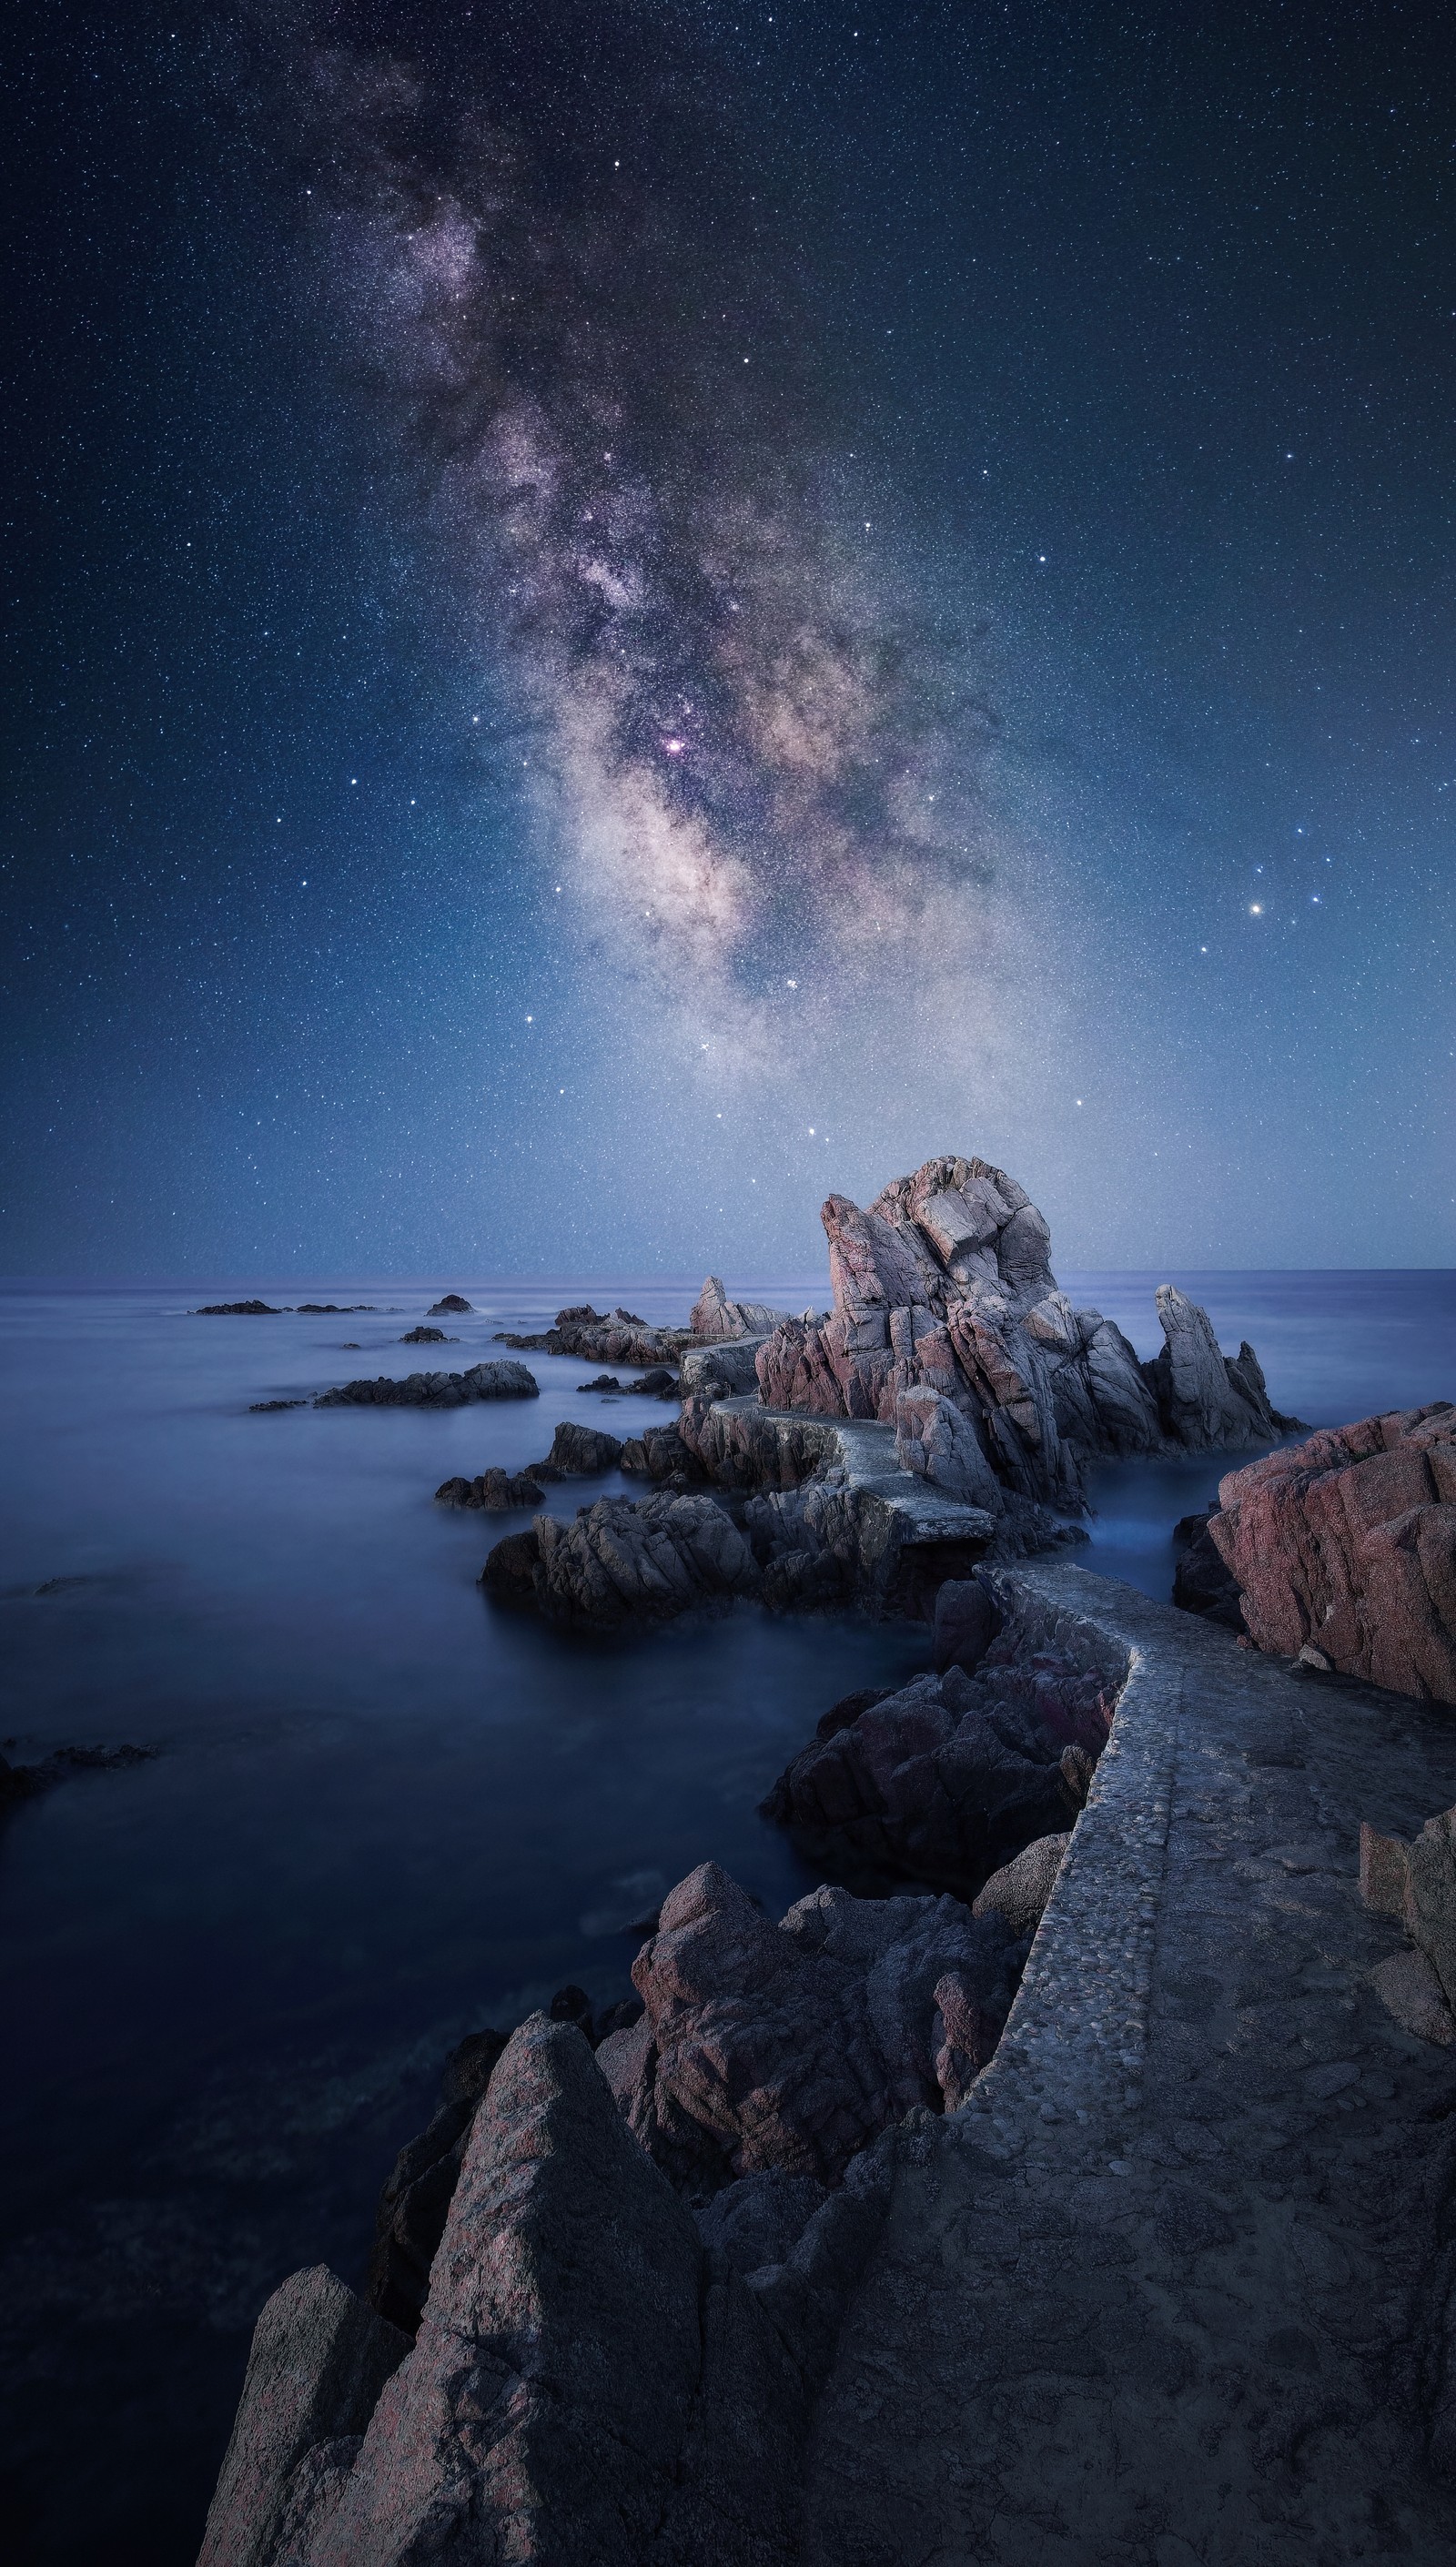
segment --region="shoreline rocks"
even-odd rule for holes
[[[497,1331],[496,1340],[518,1350],[568,1355],[605,1364],[627,1363],[647,1367],[673,1364],[694,1341],[692,1329],[656,1327],[622,1307],[604,1314],[585,1303],[560,1310],[551,1329],[535,1333]]]
[[[416,1372],[402,1380],[388,1377],[355,1380],[318,1395],[312,1403],[316,1409],[342,1405],[417,1406],[454,1406],[501,1398],[539,1397],[539,1386],[525,1365],[498,1360],[478,1363],[463,1373]]]
[[[632,1623],[645,1626],[702,1605],[721,1607],[738,1595],[756,1593],[762,1580],[751,1548],[713,1498],[662,1492],[644,1501],[602,1498],[567,1524],[539,1515],[529,1533],[506,1537],[488,1556],[480,1581],[498,1602],[533,1605],[566,1628],[614,1631]]]
[[[255,1298],[231,1302],[200,1306],[190,1315],[284,1315],[283,1309]]]
[[[450,1291],[430,1307],[426,1314],[427,1318],[472,1314],[473,1306],[465,1297]]]
[[[1220,1510],[1209,1519],[1208,1535],[1242,1594],[1243,1618],[1257,1647],[1349,1674],[1416,1698],[1456,1704],[1456,1406],[1439,1402],[1322,1431],[1226,1476],[1220,1484]]]

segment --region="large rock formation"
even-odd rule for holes
[[[691,2195],[709,2197],[733,2178],[768,2171],[836,2184],[854,2155],[915,2106],[954,2107],[993,2048],[1015,1992],[1025,1947],[1001,1914],[976,1918],[953,1897],[856,1898],[840,1887],[823,1887],[800,1899],[775,1926],[720,1866],[708,1861],[683,1880],[664,1901],[657,1934],[640,1953],[632,1974],[647,2010],[640,2024],[604,2042],[597,2057],[630,2127],[654,2159]]]
[[[703,1604],[716,1604],[760,1590],[760,1572],[748,1543],[713,1497],[663,1491],[641,1502],[603,1497],[566,1525],[542,1514],[528,1535],[507,1536],[488,1556],[481,1580],[497,1601],[534,1604],[548,1617],[568,1627],[608,1630],[629,1622],[651,1623]]]
[[[1442,1402],[1322,1431],[1225,1477],[1220,1486],[1221,1511],[1209,1518],[1208,1533],[1242,1592],[1244,1620],[1258,1646],[1291,1657],[1300,1656],[1417,1698],[1456,1703],[1456,1406]]]
[[[690,1315],[690,1326],[696,1340],[709,1342],[766,1335],[789,1318],[790,1313],[762,1304],[730,1300],[722,1279],[710,1275]]]
[[[897,1421],[905,1393],[935,1391],[965,1416],[996,1478],[1016,1493],[1072,1508],[1081,1502],[1077,1457],[1210,1449],[1267,1442],[1292,1423],[1272,1409],[1253,1348],[1223,1357],[1205,1313],[1169,1284],[1156,1297],[1166,1345],[1154,1363],[1142,1364],[1121,1330],[1095,1310],[1075,1311],[1050,1271],[1048,1227],[1017,1180],[977,1158],[944,1157],[889,1185],[866,1212],[839,1195],[823,1206],[834,1307],[826,1320],[785,1321],[759,1350],[756,1368],[764,1402],[773,1407]]]
[[[533,1375],[520,1363],[498,1360],[480,1362],[462,1373],[417,1372],[403,1379],[384,1377],[354,1380],[318,1395],[312,1404],[317,1408],[338,1405],[410,1405],[446,1407],[504,1398],[537,1397],[540,1391]]]

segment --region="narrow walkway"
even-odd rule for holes
[[[1442,2335],[1456,2221],[1456,2056],[1402,2032],[1370,1989],[1367,1972],[1404,1938],[1360,1905],[1356,1875],[1360,1818],[1405,1835],[1456,1799],[1456,1715],[1254,1657],[1227,1634],[1075,1568],[1031,1565],[1003,1575],[1129,1646],[1134,1670],[1001,2048],[963,2114],[927,2129],[899,2173],[885,2237],[856,2298],[818,2414],[805,2507],[812,2567],[1284,2567],[1391,2559],[1447,2567],[1456,2551],[1456,2486],[1427,2467],[1428,2424],[1444,2406],[1456,2449],[1456,2340]]]

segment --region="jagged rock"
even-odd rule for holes
[[[938,1673],[955,1664],[970,1674],[978,1667],[1001,1628],[1002,1615],[988,1586],[980,1579],[946,1579],[937,1590],[933,1621],[932,1662]]]
[[[448,2054],[437,2108],[426,2130],[402,2148],[380,2198],[376,2219],[376,2241],[370,2265],[369,2298],[377,2312],[413,2337],[428,2293],[431,2268],[439,2242],[475,2113],[506,2043],[506,2035],[488,2030],[469,2036]]]
[[[695,1337],[705,1342],[765,1335],[790,1315],[767,1305],[729,1300],[721,1278],[709,1276],[690,1315],[690,1326]]]
[[[83,1772],[125,1770],[155,1759],[161,1752],[157,1747],[121,1744],[112,1746],[63,1746],[35,1764],[14,1765],[0,1754],[0,1806],[30,1798]]]
[[[440,1329],[421,1324],[402,1336],[399,1341],[404,1344],[421,1343],[439,1343],[454,1342]]]
[[[716,1604],[759,1590],[760,1572],[746,1541],[713,1498],[663,1491],[641,1502],[603,1497],[566,1525],[540,1515],[529,1535],[510,1536],[494,1547],[485,1564],[481,1581],[498,1601],[533,1603],[548,1617],[571,1627],[610,1630],[631,1622],[652,1623],[704,1604]]]
[[[527,1465],[527,1471],[544,1482],[570,1477],[595,1476],[618,1466],[623,1449],[622,1440],[603,1430],[571,1421],[562,1421],[556,1428],[549,1453],[543,1461]]]
[[[298,1315],[353,1315],[373,1312],[377,1305],[356,1304],[342,1305],[327,1303],[306,1302],[295,1306]]]
[[[505,1511],[525,1506],[539,1507],[545,1492],[529,1471],[509,1475],[499,1468],[493,1468],[469,1480],[459,1476],[448,1479],[436,1490],[436,1502],[468,1510]]]
[[[810,2220],[829,2197],[827,2188],[813,2176],[766,2169],[739,2177],[695,2210],[696,2224],[705,2245],[745,2276],[771,2265],[782,2264],[798,2243]]]
[[[192,1315],[278,1315],[283,1314],[278,1308],[259,1299],[250,1299],[211,1305],[201,1305]]]
[[[1037,1838],[988,1878],[972,1903],[972,1913],[979,1916],[994,1910],[1002,1914],[1015,1932],[1022,1934],[1035,1930],[1050,1898],[1070,1837],[1069,1831]]]
[[[410,2351],[410,2339],[371,2310],[326,2267],[319,2265],[291,2275],[271,2296],[258,2318],[235,2423],[206,2521],[197,2567],[272,2567],[291,2479],[311,2447],[363,2432],[386,2383]]]
[[[1360,1888],[1367,1905],[1402,1922],[1435,1971],[1447,2005],[1456,2011],[1456,1811],[1455,1807],[1426,1822],[1413,1842],[1381,1835],[1363,1823],[1360,1832]]]
[[[1208,1532],[1242,1592],[1244,1620],[1257,1646],[1291,1657],[1311,1645],[1337,1670],[1415,1697],[1456,1704],[1456,1407],[1440,1402],[1323,1431],[1224,1477]]]
[[[723,1868],[708,1861],[688,1876],[664,1901],[658,1933],[639,1956],[632,1974],[647,2008],[641,2025],[603,2044],[597,2056],[630,2128],[674,2181],[701,2198],[735,2177],[768,2170],[834,2184],[856,2152],[915,2106],[943,2104],[936,2057],[946,2038],[942,1989],[956,1989],[966,2015],[975,2008],[978,2060],[989,2057],[1015,1992],[1023,1946],[999,1917],[975,1918],[954,1898],[913,1897],[867,1900],[824,1886],[799,1901],[773,1926]]]
[[[601,1373],[589,1381],[578,1384],[577,1389],[582,1392],[621,1394],[623,1385],[614,1374]]]
[[[996,1515],[1002,1512],[1003,1494],[971,1419],[940,1392],[924,1386],[900,1392],[896,1408],[896,1456],[902,1467],[918,1474],[953,1496],[962,1497]]]
[[[532,1334],[499,1331],[497,1340],[520,1350],[537,1350],[610,1364],[625,1363],[647,1366],[673,1363],[693,1341],[691,1330],[653,1327],[638,1315],[621,1308],[602,1314],[588,1304],[561,1309],[551,1330]]]
[[[663,1399],[676,1399],[680,1392],[680,1379],[666,1366],[652,1366],[637,1382],[630,1384],[628,1394]]]
[[[473,1307],[465,1297],[452,1292],[444,1295],[428,1310],[427,1317],[432,1318],[472,1313]]]
[[[684,1397],[706,1391],[713,1399],[757,1392],[756,1354],[765,1339],[756,1336],[738,1340],[727,1340],[685,1350],[680,1362],[680,1387]]]
[[[414,1373],[402,1380],[385,1377],[355,1380],[319,1395],[312,1404],[317,1408],[342,1404],[381,1405],[456,1406],[485,1400],[539,1396],[538,1383],[523,1364],[498,1360],[478,1363],[463,1373]]]
[[[1405,1950],[1390,1955],[1370,1972],[1371,1984],[1392,2017],[1414,2036],[1445,2048],[1456,2044],[1456,2022],[1431,1963],[1420,1950]]]
[[[650,1477],[654,1482],[686,1486],[695,1481],[701,1483],[704,1475],[695,1454],[690,1451],[676,1425],[649,1427],[642,1437],[630,1439],[623,1444],[619,1465],[625,1474]]]
[[[1239,1587],[1208,1529],[1213,1508],[1205,1513],[1187,1516],[1175,1526],[1173,1539],[1176,1556],[1172,1595],[1173,1604],[1238,1632],[1244,1632],[1245,1624]]]
[[[791,1763],[764,1804],[766,1814],[790,1828],[811,1857],[871,1880],[893,1873],[971,1894],[1032,1840],[1062,1834],[1076,1815],[1108,1730],[1124,1671],[1082,1666],[1053,1648],[1028,1648],[1015,1630],[984,1649],[973,1675],[953,1663],[944,1675],[925,1674],[817,1736]]]
[[[534,2017],[511,2038],[474,2125],[435,2266],[418,2344],[382,2394],[356,2451],[322,2459],[323,2494],[295,2567],[441,2567],[460,2560],[548,2559],[553,2567],[603,2567],[620,2559],[657,2567],[786,2567],[798,2453],[806,2418],[805,2382],[777,2329],[734,2272],[713,2274],[689,2213],[623,2126],[584,2042],[573,2028]]]
[[[1121,1331],[1097,1311],[1075,1311],[1050,1273],[1048,1228],[1014,1178],[980,1160],[946,1157],[887,1187],[867,1212],[838,1195],[822,1206],[835,1307],[826,1319],[784,1320],[757,1351],[756,1372],[763,1402],[772,1408],[895,1421],[904,1392],[937,1392],[966,1417],[998,1482],[1022,1497],[1075,1510],[1081,1506],[1078,1455],[1134,1454],[1271,1440],[1287,1423],[1271,1407],[1252,1348],[1227,1361],[1218,1349],[1205,1314],[1169,1285],[1158,1294],[1166,1345],[1155,1365],[1143,1366]]]
[[[250,1403],[248,1413],[276,1413],[307,1406],[311,1403],[305,1398],[280,1398]]]

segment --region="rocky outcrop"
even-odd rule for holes
[[[472,1313],[473,1306],[464,1296],[451,1292],[445,1294],[426,1312],[429,1318],[468,1314]]]
[[[1206,1315],[1173,1286],[1160,1287],[1157,1304],[1166,1344],[1155,1362],[1143,1365],[1119,1329],[1096,1310],[1075,1310],[1050,1272],[1048,1227],[1015,1178],[979,1159],[945,1157],[888,1186],[866,1212],[839,1195],[823,1205],[834,1306],[826,1320],[785,1320],[759,1349],[756,1367],[763,1403],[775,1409],[897,1421],[905,1393],[937,1393],[965,1417],[997,1481],[1020,1496],[1075,1510],[1080,1504],[1079,1457],[1245,1446],[1271,1439],[1291,1423],[1272,1409],[1256,1357],[1246,1344],[1235,1359],[1221,1355]]]
[[[456,1341],[447,1337],[444,1330],[422,1324],[401,1336],[399,1342],[405,1344],[444,1343]]]
[[[1360,1829],[1359,1882],[1366,1906],[1405,1925],[1415,1948],[1409,1953],[1391,1955],[1373,1974],[1377,1989],[1392,2015],[1420,2037],[1450,2048],[1456,2041],[1456,1811],[1455,1807],[1426,1822],[1413,1842],[1383,1835],[1364,1823]]]
[[[236,2419],[207,2520],[197,2567],[270,2567],[289,2551],[280,2541],[297,2470],[320,2445],[332,2452],[353,2449],[369,2422],[385,2384],[410,2352],[410,2339],[367,2307],[322,2264],[292,2275],[271,2296],[258,2318]]]
[[[597,2055],[630,2129],[677,2185],[698,2198],[711,2196],[731,2178],[769,2172],[836,2184],[857,2152],[916,2106],[949,2107],[993,2049],[1015,1992],[1024,1948],[1000,1915],[975,1918],[953,1897],[860,1899],[835,1886],[814,1890],[773,1925],[723,1868],[709,1861],[681,1881],[663,1904],[658,1932],[639,1955],[632,1974],[647,2009],[641,2024],[603,2044]]]
[[[695,1338],[702,1342],[765,1336],[791,1315],[768,1305],[730,1300],[721,1278],[709,1276],[690,1315],[690,1327]]]
[[[527,1471],[545,1484],[571,1477],[597,1476],[619,1465],[623,1448],[622,1440],[603,1430],[573,1421],[562,1421],[556,1428],[548,1455],[540,1462],[527,1465]]]
[[[760,1589],[760,1573],[751,1549],[728,1517],[712,1497],[664,1491],[642,1501],[602,1498],[567,1525],[539,1515],[529,1535],[510,1536],[487,1557],[481,1582],[498,1601],[534,1604],[545,1616],[567,1627],[609,1630],[631,1623],[648,1625],[702,1605],[719,1605]]]
[[[1456,1407],[1442,1402],[1318,1433],[1225,1477],[1208,1533],[1242,1593],[1244,1620],[1257,1646],[1289,1657],[1315,1652],[1311,1661],[1418,1698],[1456,1704]]]
[[[927,1386],[900,1392],[896,1406],[896,1455],[900,1464],[953,1496],[965,1498],[995,1514],[1003,1512],[1003,1493],[971,1418],[941,1393]]]
[[[808,1857],[873,1886],[897,1874],[970,1896],[1035,1839],[1064,1836],[1085,1799],[1126,1672],[1092,1644],[1054,1646],[1016,1620],[975,1646],[968,1630],[957,1661],[888,1695],[850,1698],[823,1715],[814,1738],[787,1768],[764,1805],[766,1814],[790,1828]]]
[[[1056,1882],[1062,1859],[1071,1841],[1069,1832],[1039,1837],[989,1877],[972,1903],[972,1913],[979,1916],[995,1911],[1004,1916],[1011,1929],[1018,1934],[1031,1933],[1039,1923]]]
[[[629,1439],[622,1447],[620,1466],[624,1474],[640,1476],[681,1489],[704,1482],[706,1474],[684,1441],[678,1425],[648,1426],[641,1437]]]
[[[672,1364],[693,1341],[692,1330],[656,1327],[621,1306],[605,1314],[584,1303],[560,1310],[551,1329],[537,1333],[498,1332],[496,1340],[519,1350],[573,1356],[607,1364],[626,1363],[644,1366]]]
[[[832,2224],[820,2213],[790,2272],[781,2263],[747,2280],[734,2253],[706,2246],[687,2207],[629,2134],[579,2032],[536,2015],[511,2037],[473,2121],[416,2344],[379,2390],[363,2425],[328,2430],[295,2458],[279,2445],[272,2475],[258,2472],[253,2512],[271,2527],[247,2552],[219,2547],[207,2567],[246,2555],[247,2567],[447,2567],[447,2562],[542,2559],[557,2567],[789,2567],[808,2405],[826,2359],[837,2309],[878,2225],[889,2169],[867,2168]],[[238,2515],[221,2485],[213,2511],[223,2531]]]
[[[449,1477],[435,1493],[437,1503],[473,1511],[505,1512],[524,1507],[540,1507],[545,1491],[529,1470],[510,1475],[497,1466],[468,1480],[461,1476]]]
[[[281,1309],[255,1298],[212,1305],[201,1305],[192,1315],[281,1315]]]
[[[1173,1530],[1175,1558],[1172,1600],[1180,1609],[1193,1612],[1242,1634],[1245,1628],[1240,1590],[1208,1528],[1215,1509],[1182,1518]]]
[[[312,1404],[317,1408],[339,1405],[422,1406],[448,1407],[495,1399],[539,1396],[538,1384],[525,1366],[512,1361],[479,1362],[464,1373],[417,1372],[403,1379],[384,1378],[355,1380],[319,1395]]]
[[[431,2268],[440,2240],[475,2114],[506,2043],[506,2035],[487,2030],[469,2036],[447,2056],[437,2108],[427,2128],[401,2150],[377,2206],[375,2246],[370,2266],[369,2299],[379,2314],[413,2338],[429,2292]]]

